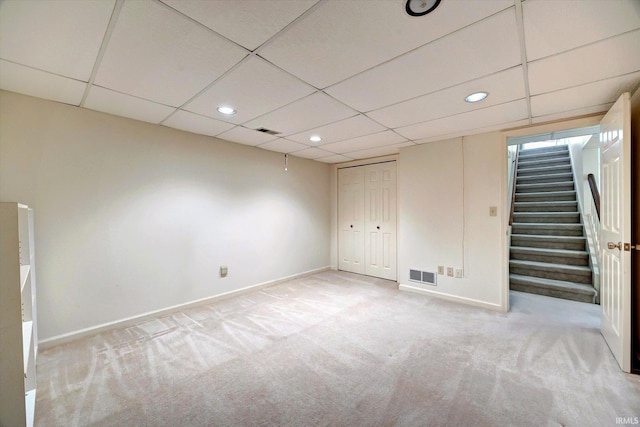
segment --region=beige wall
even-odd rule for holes
[[[40,339],[46,339],[152,311],[328,266],[330,230],[330,165],[290,156],[289,171],[284,173],[281,154],[7,92],[0,92],[0,200],[24,202],[35,209],[35,226],[39,325]],[[217,271],[221,264],[229,265],[229,276],[221,280]]]
[[[470,303],[496,309],[504,309],[505,290],[503,273],[505,268],[506,221],[507,151],[505,139],[500,133],[494,132],[432,143],[401,149],[398,167],[398,202],[399,210],[398,249],[398,280],[402,287],[408,286],[432,293]],[[437,265],[463,269],[463,278],[438,276],[438,286],[425,285],[409,281],[409,269],[437,272]],[[497,217],[489,216],[490,206],[497,207]]]

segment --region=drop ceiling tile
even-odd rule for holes
[[[640,30],[628,33],[564,53],[529,63],[528,70],[531,95],[540,94],[612,77],[623,75],[640,70],[640,43]]]
[[[468,3],[459,1],[444,1],[433,13],[421,18],[411,17],[405,13],[403,1],[331,0],[323,3],[315,10],[268,45],[260,52],[261,56],[319,88],[324,88],[328,86],[482,19],[514,4],[508,0],[486,0],[475,2],[471,8]]]
[[[234,125],[214,119],[185,111],[179,110],[161,124],[174,128],[198,134],[210,136],[216,136],[234,127]]]
[[[95,1],[59,0],[57,1],[5,1],[0,3],[0,58],[26,65],[79,80],[88,81],[98,54],[115,2],[115,0]]]
[[[281,132],[283,137],[289,135],[337,121],[356,115],[357,112],[339,102],[323,93],[318,92],[251,121],[245,124],[246,127],[256,129],[262,127],[276,131]]]
[[[348,105],[361,111],[366,112],[478,78],[515,66],[521,62],[514,9],[510,8],[491,17],[433,42],[382,65],[328,88],[326,92]]]
[[[317,2],[317,0],[251,0],[213,1],[191,0],[162,0],[164,3],[250,50],[254,50],[276,34]]]
[[[156,124],[160,122],[175,110],[174,108],[110,90],[95,86],[90,89],[89,94],[84,104],[86,108],[104,112],[119,116],[125,117]]]
[[[377,157],[399,153],[400,148],[416,145],[412,142],[407,142],[398,144],[362,150],[351,152],[344,154],[355,159],[363,159]]]
[[[331,155],[333,156],[329,156],[316,159],[315,160],[320,162],[329,163],[333,163],[331,164],[338,163],[347,162],[354,159],[343,155]]]
[[[184,107],[184,109],[214,118],[238,124],[245,122],[290,103],[314,92],[315,89],[259,58],[250,57],[230,73],[218,81],[210,88]],[[231,116],[222,115],[215,109],[221,105],[230,105],[238,112]]]
[[[611,102],[611,103],[571,110],[553,114],[540,116],[532,118],[532,123],[534,124],[550,122],[564,119],[607,112],[613,105],[615,103]]]
[[[387,130],[376,134],[368,135],[321,146],[322,149],[341,154],[354,151],[374,148],[387,145],[391,145],[403,142],[407,142],[405,138],[390,130]]]
[[[86,83],[52,74],[9,62],[0,60],[0,89],[11,91],[45,99],[51,100],[74,105],[79,105],[87,85]]]
[[[148,1],[128,1],[123,5],[95,80],[98,85],[168,105],[179,106],[196,94],[242,59],[247,54],[245,50],[204,28],[160,3]]]
[[[287,137],[287,139],[303,143],[319,145],[326,144],[356,137],[384,131],[385,127],[377,123],[364,115],[358,115],[353,117],[306,131]],[[318,143],[314,143],[308,140],[313,135],[317,135],[321,137],[322,141]]]
[[[248,129],[237,125],[236,127],[217,136],[217,137],[228,141],[254,146],[275,140],[278,137],[265,133],[256,131],[252,129]]]
[[[502,104],[447,117],[396,129],[396,132],[411,140],[416,141],[432,137],[451,134],[455,132],[469,131],[490,126],[521,120],[528,117],[527,105],[525,100],[518,100]]]
[[[611,37],[640,27],[640,4],[635,0],[607,1],[554,1],[552,7],[547,0],[531,0],[523,3],[523,16],[527,58],[531,61]]]
[[[631,92],[640,81],[640,71],[623,76],[599,81],[571,88],[548,93],[531,97],[532,116],[537,116],[548,115],[578,109],[587,106],[594,106],[614,102],[623,92]]]
[[[334,153],[320,149],[316,148],[309,148],[299,151],[295,151],[295,156],[305,158],[312,159],[316,159],[322,157],[327,157],[335,154]]]
[[[291,141],[282,138],[278,138],[278,139],[274,141],[268,142],[259,146],[259,147],[267,150],[279,152],[284,153],[291,153],[305,149],[310,147],[306,145]]]
[[[394,128],[431,120],[461,113],[524,98],[526,95],[522,67],[518,66],[501,72],[463,84],[439,91],[397,104],[367,113],[371,117],[386,126]],[[490,93],[484,101],[476,103],[467,103],[464,99],[468,94],[483,91]]]

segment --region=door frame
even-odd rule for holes
[[[509,179],[506,175],[508,168],[509,159],[506,155],[508,147],[508,139],[514,137],[521,137],[544,133],[568,130],[578,128],[594,126],[599,124],[605,113],[597,114],[559,121],[532,125],[504,130],[501,132],[503,140],[504,166],[502,193],[502,199],[504,208],[503,217],[504,218],[501,229],[503,239],[502,274],[501,303],[502,311],[506,312],[510,311],[509,290],[509,250],[510,228],[508,223],[511,198],[508,186]]]
[[[339,270],[339,195],[338,170],[347,168],[371,165],[381,163],[396,162],[396,188],[399,188],[399,178],[398,173],[400,161],[399,160],[399,154],[390,155],[364,159],[360,159],[342,163],[333,164],[332,177],[333,182],[331,186],[332,194],[331,200],[333,204],[331,216],[331,231],[332,229],[330,261],[331,269],[337,271]],[[400,205],[398,193],[396,191],[396,270],[398,263],[398,256],[397,243],[400,239],[398,228],[400,213],[397,208]],[[396,275],[396,283],[399,283]]]

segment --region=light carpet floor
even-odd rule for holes
[[[352,274],[328,271],[230,299],[193,308],[125,328],[118,329],[41,351],[38,360],[37,426],[484,426],[616,426],[617,417],[640,417],[640,376],[622,374],[599,332],[599,306],[516,292],[511,293],[511,313],[504,314],[419,295],[397,291],[396,283]]]

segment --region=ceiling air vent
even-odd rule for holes
[[[254,129],[257,131],[265,133],[272,135],[277,135],[281,133],[282,132],[279,132],[261,127],[262,128]]]

